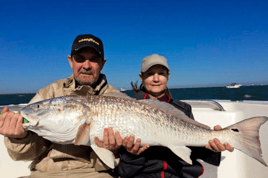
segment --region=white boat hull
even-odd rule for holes
[[[242,86],[240,85],[230,85],[226,86],[226,88],[240,88]]]
[[[231,153],[225,150],[222,154],[220,167],[213,166],[204,162],[200,161],[204,168],[204,173],[201,178],[250,178],[267,178],[268,172],[268,168],[252,158],[238,150],[233,150],[235,151]],[[193,108],[193,113],[196,120],[209,126],[213,128],[216,125],[220,125],[224,127],[245,119],[256,116],[268,116],[268,105],[255,104],[251,104],[240,102],[219,102],[223,107],[226,111],[219,111],[209,110],[203,109]],[[268,144],[267,140],[268,136],[268,123],[265,123],[260,129],[260,138],[261,146],[263,153],[263,159],[268,163]]]

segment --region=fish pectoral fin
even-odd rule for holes
[[[76,136],[74,144],[77,145],[86,145],[90,146],[90,132],[89,134],[90,130],[90,125],[86,123],[85,123],[81,125],[80,125]]]
[[[174,147],[169,147],[169,149],[173,151],[174,155],[175,154],[186,162],[192,165],[192,160],[190,158],[191,153],[191,149],[190,149],[185,146],[178,146]]]
[[[104,148],[101,148],[95,145],[92,145],[91,147],[93,150],[102,161],[108,166],[113,169],[114,169],[116,164],[115,161],[115,157],[113,153],[111,151]]]

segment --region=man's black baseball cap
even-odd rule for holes
[[[101,40],[97,37],[94,36],[90,34],[85,34],[81,35],[78,35],[75,39],[72,45],[71,54],[71,56],[75,55],[77,52],[83,48],[89,47],[95,49],[99,54],[102,59],[104,59],[104,53],[103,44]]]

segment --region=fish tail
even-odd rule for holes
[[[268,119],[267,117],[263,116],[261,117],[253,117],[242,121],[230,126],[225,128],[225,129],[230,130],[233,132],[234,136],[234,142],[230,144],[230,145],[239,150],[254,158],[260,162],[264,165],[267,166],[265,162],[262,158],[262,151],[260,146],[259,133],[259,129],[261,125],[265,123]]]

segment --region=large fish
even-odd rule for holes
[[[21,110],[22,116],[29,121],[23,124],[24,128],[34,132],[46,139],[56,143],[65,144],[87,145],[91,147],[105,164],[111,168],[115,167],[114,157],[111,151],[97,146],[94,140],[95,136],[99,137],[102,141],[104,128],[111,127],[120,133],[123,138],[132,134],[141,139],[141,145],[147,144],[164,146],[169,148],[177,155],[190,164],[193,164],[190,158],[191,150],[185,146],[205,146],[209,140],[217,138],[223,143],[227,142],[232,146],[254,158],[266,166],[268,166],[262,158],[259,137],[259,127],[268,120],[268,117],[256,117],[248,119],[225,128],[220,131],[213,131],[207,126],[190,119],[182,112],[171,105],[154,99],[144,100],[138,100],[127,98],[108,96],[92,96],[88,97],[72,96],[65,96],[38,102],[27,106]]]

